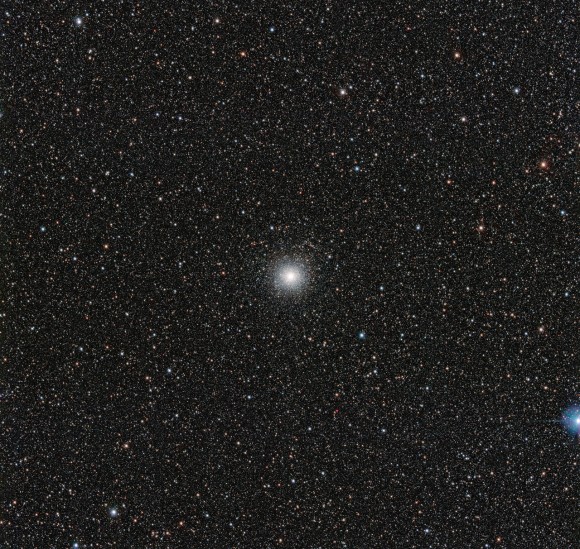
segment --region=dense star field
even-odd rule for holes
[[[2,451],[0,546],[8,548],[451,548],[574,548],[580,543],[580,380],[578,324],[578,161],[580,126],[578,3],[568,2],[270,2],[9,2],[1,9],[0,178],[0,444]]]

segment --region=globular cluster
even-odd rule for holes
[[[578,12],[574,2],[457,1],[421,2],[72,2],[48,1],[4,4],[0,18],[3,58],[0,88],[0,258],[0,443],[2,450],[0,546],[8,548],[460,548],[577,548],[580,538],[580,387],[577,322],[578,244]]]

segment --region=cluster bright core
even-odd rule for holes
[[[300,274],[298,270],[294,268],[288,268],[283,271],[282,276],[284,282],[290,285],[294,285],[299,282],[300,278]]]
[[[301,265],[291,264],[286,264],[279,267],[276,276],[276,284],[280,290],[296,290],[300,288],[304,285],[306,277],[305,270]]]

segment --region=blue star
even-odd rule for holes
[[[562,422],[564,426],[569,433],[574,436],[580,436],[580,406],[572,406],[565,410],[563,415]]]
[[[365,331],[359,331],[357,335],[357,336],[359,340],[364,341],[366,339],[367,335]]]

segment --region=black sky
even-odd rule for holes
[[[368,548],[572,548],[580,540],[579,441],[561,425],[564,410],[580,405],[577,317],[578,247],[578,9],[574,2],[303,2],[279,5],[275,2],[47,2],[5,3],[1,20],[0,151],[0,310],[2,494],[1,547]],[[303,274],[298,287],[286,287],[280,272],[291,264]]]

